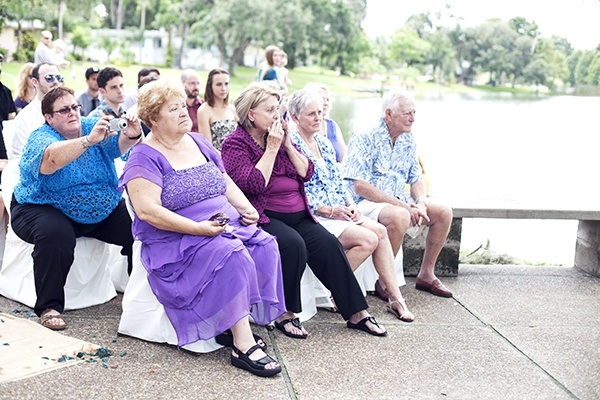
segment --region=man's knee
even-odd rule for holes
[[[410,225],[410,214],[406,208],[392,205],[388,205],[382,209],[379,215],[378,222],[385,226],[388,231],[392,231],[401,230],[406,231]]]
[[[445,225],[450,225],[453,218],[453,212],[449,205],[437,203],[433,203],[428,206],[428,214],[434,223],[439,222]]]

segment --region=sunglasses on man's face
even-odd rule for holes
[[[63,83],[64,79],[62,75],[58,74],[54,75],[55,74],[46,74],[44,77],[44,78],[47,83],[51,83],[56,79],[59,83]]]

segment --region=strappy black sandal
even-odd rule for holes
[[[266,365],[277,361],[268,355],[258,360],[254,360],[250,359],[250,355],[261,348],[258,344],[253,346],[245,353],[241,351],[234,346],[231,346],[237,357],[231,354],[231,364],[238,368],[246,370],[257,376],[266,377],[273,376],[281,372],[281,366],[271,369],[265,369]]]
[[[227,347],[233,347],[233,333],[229,329],[216,336],[215,337],[216,342],[221,345]],[[257,344],[264,350],[268,347],[266,343],[258,334],[253,334],[254,339]]]
[[[370,329],[365,323],[370,322],[375,326],[380,327],[378,323],[373,316],[369,316],[364,318],[355,324],[348,321],[346,323],[348,328],[360,330],[368,333],[372,335],[382,337],[387,336],[387,331],[380,333],[376,331]]]
[[[295,318],[286,319],[279,322],[275,321],[274,326],[279,330],[287,336],[290,337],[298,339],[306,339],[308,335],[309,334],[296,334],[289,332],[285,329],[285,324],[286,326],[289,322],[290,323],[294,326],[299,329],[303,328],[300,322],[299,318],[295,317]]]

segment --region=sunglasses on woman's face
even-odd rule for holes
[[[63,83],[64,79],[62,75],[58,74],[46,74],[44,77],[44,78],[47,83],[51,83],[56,79],[59,83]]]
[[[53,113],[57,113],[63,115],[67,115],[71,112],[73,112],[78,113],[82,106],[78,104],[73,104],[75,105],[67,106],[66,106],[58,110],[51,112]]]

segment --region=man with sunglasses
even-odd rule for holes
[[[16,115],[14,126],[15,126],[14,136],[12,142],[12,156],[9,158],[19,158],[22,154],[22,150],[31,132],[44,124],[45,120],[41,110],[41,102],[45,95],[52,89],[56,87],[62,86],[64,80],[57,66],[49,63],[43,63],[35,66],[31,73],[33,83],[37,92],[36,97]]]

